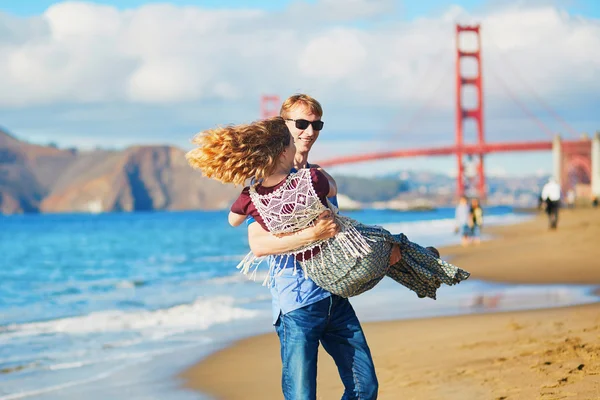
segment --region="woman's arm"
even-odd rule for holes
[[[228,221],[231,226],[236,227],[240,225],[244,222],[247,217],[246,215],[241,215],[230,211],[229,215],[228,216]]]
[[[325,175],[329,183],[329,192],[327,196],[328,197],[332,197],[337,195],[337,185],[335,181],[332,176],[328,174],[325,170],[318,165],[314,164],[310,164],[312,168],[315,168]]]
[[[282,254],[319,240],[327,239],[335,236],[339,229],[329,211],[324,211],[315,221],[314,226],[308,227],[293,234],[278,237],[265,230],[257,223],[251,223],[248,227],[248,238],[250,247],[255,256],[261,257],[261,256]]]

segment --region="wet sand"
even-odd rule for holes
[[[372,323],[363,324],[372,351],[380,384],[380,399],[450,400],[511,399],[600,399],[600,303],[591,305],[530,311],[496,313]],[[443,256],[451,256],[454,263],[470,271],[474,279],[512,283],[534,283],[600,284],[600,210],[562,210],[558,231],[548,231],[545,215],[541,215],[533,221],[485,230],[495,236],[494,240],[466,248],[455,246],[442,249]],[[242,340],[202,361],[182,374],[188,386],[221,399],[281,399],[279,344],[276,334],[272,333]],[[343,389],[331,358],[321,349],[318,370],[318,399],[340,399]]]

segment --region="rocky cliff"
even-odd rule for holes
[[[49,193],[59,177],[69,165],[76,158],[76,154],[72,151],[31,144],[21,141],[4,131],[0,131],[0,212],[5,213],[38,212],[42,200]]]
[[[183,150],[169,146],[134,146],[121,151],[98,150],[89,152],[78,152],[74,150],[63,150],[48,146],[33,145],[19,140],[5,132],[0,132],[0,211],[5,214],[35,212],[84,212],[209,209],[226,208],[234,200],[241,189],[202,177],[200,173],[190,168],[185,160]]]

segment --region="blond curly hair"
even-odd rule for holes
[[[230,125],[207,130],[198,133],[191,141],[198,146],[184,155],[192,167],[201,171],[203,175],[225,183],[244,184],[249,178],[262,179],[274,172],[281,155],[290,142],[291,136],[283,118],[279,117],[273,117],[248,124]]]

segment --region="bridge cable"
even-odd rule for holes
[[[408,133],[413,126],[420,118],[429,108],[437,97],[436,95],[439,93],[440,89],[445,82],[447,82],[447,77],[453,69],[447,68],[441,77],[440,81],[438,83],[423,102],[418,109],[416,109],[412,116],[404,126],[402,129],[398,130],[399,133]]]
[[[399,129],[395,129],[395,136],[397,137],[409,133],[415,124],[415,123],[419,121],[421,116],[428,110],[433,102],[435,95],[439,93],[440,89],[446,80],[447,75],[453,70],[447,68],[444,72],[440,80],[417,109],[413,113],[406,123]]]
[[[567,122],[551,107],[547,104],[527,82],[516,70],[513,65],[488,33],[485,34],[491,44],[493,45],[498,52],[500,56],[499,57],[517,78],[521,83],[548,113],[562,125],[567,129],[571,135],[576,136],[578,135],[577,131]]]
[[[416,109],[401,129],[397,130],[394,136],[399,136],[407,132],[412,126],[428,107],[431,102],[432,98],[439,90],[445,79],[442,79],[441,81],[427,97],[420,107]],[[435,67],[442,68],[445,64],[439,61],[448,56],[443,54],[446,49],[443,45],[431,58],[426,70],[426,72],[423,76],[423,80],[428,79],[436,69]],[[421,81],[414,85],[410,95],[406,98],[410,99],[414,98],[423,86]],[[446,69],[443,78],[446,76],[451,69]]]
[[[534,120],[539,127],[547,134],[552,138],[554,135],[553,131],[542,121],[523,103],[518,99],[510,89],[504,80],[501,79],[499,75],[495,73],[493,69],[488,66],[488,70],[491,71],[493,76],[496,77],[505,91],[506,91],[509,96],[521,109],[527,116]]]

